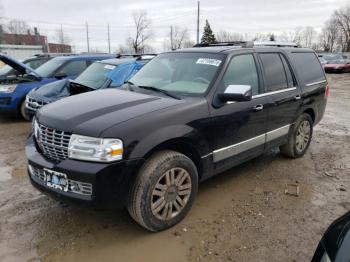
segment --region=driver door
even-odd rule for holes
[[[250,85],[252,89],[252,101],[229,102],[217,108],[211,106],[213,145],[213,155],[214,167],[217,171],[221,171],[247,159],[260,154],[264,151],[265,141],[265,135],[267,127],[267,99],[263,96],[259,96],[263,85],[259,76],[259,69],[254,53],[246,53],[233,56],[229,64],[218,88],[218,92],[224,92],[229,85]]]

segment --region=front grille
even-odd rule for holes
[[[39,146],[43,152],[44,156],[50,159],[59,161],[64,160],[68,157],[68,147],[71,134],[66,132],[47,127],[38,123],[39,131],[37,135],[36,140]]]
[[[70,192],[83,195],[87,195],[91,196],[92,194],[92,184],[74,180],[68,179],[68,192]],[[46,184],[46,175],[44,169],[42,169],[29,165],[28,168],[31,176],[34,177],[39,180],[44,184]]]
[[[45,102],[40,100],[31,98],[32,97],[27,96],[26,99],[26,107],[31,110],[33,111],[37,111],[38,110],[45,105],[49,103],[47,103]]]

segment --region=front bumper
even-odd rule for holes
[[[29,109],[26,107],[25,110],[26,115],[31,119],[35,116],[36,112],[36,111]]]
[[[92,191],[91,195],[85,195],[72,192],[67,192],[47,186],[45,180],[33,175],[28,168],[28,173],[31,183],[38,189],[56,198],[64,200],[78,200],[79,202],[92,203],[101,203],[105,204],[110,202],[115,204],[115,201],[120,201],[124,202],[130,187],[130,184],[133,180],[138,169],[143,164],[143,159],[128,160],[111,163],[97,163],[82,161],[68,159],[55,163],[45,158],[39,151],[32,135],[28,139],[26,145],[26,155],[28,159],[28,164],[36,169],[41,170],[47,169],[66,174],[68,180],[77,181],[81,183],[92,185]]]
[[[13,98],[11,95],[12,94],[8,94],[0,93],[0,113],[17,113],[18,107],[18,99]]]
[[[324,68],[326,73],[340,73],[344,72],[345,68]]]

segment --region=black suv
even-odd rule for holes
[[[82,94],[66,98],[48,105],[39,110],[33,124],[33,133],[27,141],[26,152],[29,161],[28,168],[30,180],[35,187],[54,196],[71,199],[79,199],[88,202],[122,199],[134,219],[142,226],[152,231],[159,231],[170,227],[182,220],[190,209],[198,189],[198,183],[238,164],[258,156],[273,147],[279,147],[283,155],[294,158],[303,156],[310,143],[314,126],[323,116],[329,91],[325,75],[316,54],[310,49],[270,47],[227,46],[190,48],[161,54],[146,65],[124,86],[124,90],[109,89]]]

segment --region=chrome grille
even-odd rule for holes
[[[74,180],[68,179],[68,192],[70,192],[83,195],[92,195],[92,184]],[[46,175],[44,170],[33,166],[28,164],[28,168],[31,176],[34,177],[39,180],[43,183],[45,184],[46,182]]]
[[[36,139],[39,146],[42,150],[44,155],[45,156],[50,159],[57,160],[65,160],[68,156],[68,147],[71,134],[66,132],[47,127],[38,123],[39,129]]]
[[[47,104],[46,102],[31,98],[32,97],[27,96],[26,99],[26,107],[31,110],[33,111],[37,111],[38,110],[42,107]]]

